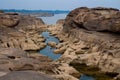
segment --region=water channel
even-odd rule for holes
[[[44,48],[44,49],[40,50],[40,53],[49,57],[54,60],[58,59],[61,55],[62,54],[54,54],[53,51],[54,50],[56,49],[48,45]],[[59,42],[59,40],[53,36],[51,36],[49,32],[42,32],[42,36],[46,39],[45,43],[48,44],[48,42],[54,42],[58,44]]]
[[[54,54],[53,51],[54,50],[56,49],[52,47],[51,48],[48,44],[44,49],[40,50],[40,53],[49,57],[54,60],[58,60],[56,59],[60,58],[61,54]],[[64,19],[67,14],[60,14],[56,15],[52,17],[41,17],[43,21],[47,24],[55,24],[58,19]],[[42,32],[43,37],[47,40],[45,41],[46,45],[47,43],[53,41],[51,42],[56,42],[58,45],[59,41],[59,40],[53,36],[51,36],[49,32],[45,31],[47,32]],[[82,75],[80,78],[80,80],[95,80],[92,76]]]

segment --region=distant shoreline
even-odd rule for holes
[[[11,9],[0,9],[6,12],[13,12],[26,13],[44,13],[42,12],[47,13],[60,14],[65,13],[69,13],[71,11],[67,10],[26,10],[22,9],[24,10]]]
[[[23,8],[23,10],[9,9],[1,9],[5,12],[12,12],[19,13],[23,15],[31,15],[37,17],[51,17],[55,15],[56,14],[66,14],[67,12],[67,14],[71,11],[59,10],[24,10]]]

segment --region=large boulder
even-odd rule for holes
[[[39,30],[41,25],[44,25],[44,23],[41,18],[37,18],[29,15],[20,15],[18,16],[20,21],[18,25],[17,24],[16,28],[21,30],[21,29],[25,31],[36,29],[38,29],[39,27]]]
[[[0,26],[12,27],[16,27],[14,26],[18,25],[19,21],[18,16],[14,14],[10,14],[2,13],[0,15]]]
[[[70,12],[67,16],[65,20],[64,26],[64,30],[67,31],[71,30],[71,28],[77,28],[75,27],[79,28],[78,27],[80,28],[84,28],[88,30],[99,31],[105,31],[116,32],[120,32],[120,11],[118,9],[108,8],[101,8],[103,7],[93,8],[81,7],[79,8],[78,8]]]
[[[13,27],[17,27],[15,26],[20,27],[21,27],[25,29],[26,27],[28,30],[28,26],[30,29],[30,27],[37,26],[43,25],[44,23],[42,20],[42,19],[27,15],[23,16],[25,15],[20,15],[17,13],[1,13],[0,16],[0,26]],[[30,26],[30,25],[31,25],[32,26]]]

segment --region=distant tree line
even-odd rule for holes
[[[4,13],[4,11],[2,10],[0,10],[0,13]]]
[[[25,9],[21,10],[11,9],[4,9],[5,12],[13,12],[26,13],[47,13],[58,14],[65,13],[69,13],[71,11],[59,10],[23,10]]]

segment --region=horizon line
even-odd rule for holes
[[[1,9],[0,7],[0,10],[26,10],[30,11],[34,10],[38,11],[36,10],[40,10],[53,11],[72,11],[70,10],[66,10],[54,9],[56,10],[50,9]]]

